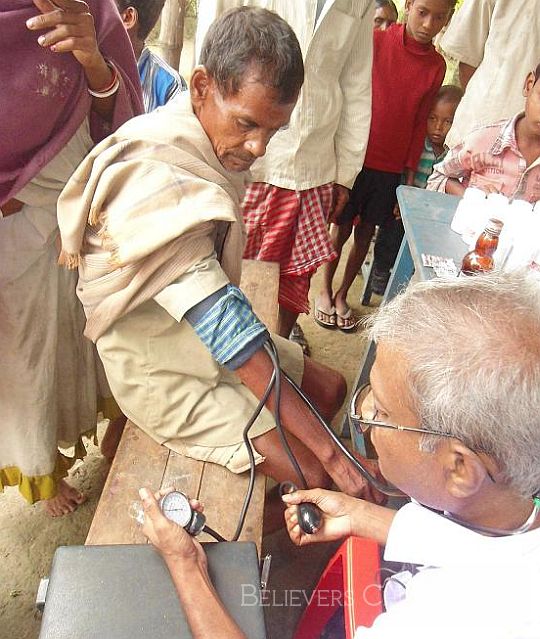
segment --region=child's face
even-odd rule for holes
[[[397,22],[397,16],[393,10],[390,6],[387,5],[382,7],[378,7],[375,12],[374,19],[374,30],[386,30],[388,27]]]
[[[524,96],[526,97],[525,112],[525,120],[529,132],[531,136],[540,137],[540,78],[536,81],[534,74],[530,73],[527,77],[524,89]]]
[[[407,33],[418,42],[425,44],[429,44],[447,23],[451,13],[449,0],[407,0],[406,4],[407,18]]]
[[[452,125],[456,107],[455,103],[444,100],[438,100],[434,105],[428,117],[427,128],[427,135],[430,141],[436,146],[443,147],[445,139]]]

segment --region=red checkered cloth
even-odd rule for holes
[[[247,241],[244,253],[244,258],[280,263],[279,303],[290,311],[298,313],[309,313],[308,291],[311,277],[321,264],[334,260],[337,256],[330,239],[327,227],[327,218],[332,206],[333,196],[333,185],[329,183],[315,188],[299,191],[284,189],[264,183],[256,182],[248,187],[242,206],[242,210],[247,232]]]

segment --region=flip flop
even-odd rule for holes
[[[314,321],[320,326],[326,329],[335,329],[337,324],[336,315],[336,311],[334,307],[331,308],[329,312],[324,311],[317,307],[315,307],[313,317]]]
[[[357,332],[356,331],[361,323],[361,319],[354,315],[350,307],[345,314],[341,315],[336,312],[336,325],[339,330],[345,333]]]

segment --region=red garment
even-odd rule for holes
[[[443,57],[437,52],[432,44],[421,44],[406,34],[406,26],[399,24],[384,30],[374,30],[374,40],[372,82],[372,115],[370,133],[364,166],[376,170],[401,174],[407,168],[415,171],[422,152],[426,135],[428,115],[434,98],[444,79],[446,65]]]
[[[244,253],[244,258],[280,263],[279,304],[293,312],[302,313],[309,313],[308,291],[311,276],[322,263],[333,260],[337,256],[330,239],[327,228],[327,218],[332,206],[333,192],[333,185],[329,184],[301,191],[294,191],[259,182],[249,185],[242,206],[242,211],[247,233],[247,241]]]

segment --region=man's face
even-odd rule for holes
[[[437,477],[441,476],[437,464],[437,454],[419,451],[420,434],[404,431],[397,431],[383,428],[371,427],[371,440],[377,451],[381,473],[391,483],[410,496],[427,505],[436,507],[439,503],[437,496]],[[416,428],[421,427],[419,418],[410,404],[407,380],[407,366],[403,355],[380,342],[377,346],[377,355],[371,371],[370,380],[373,393],[374,407],[377,411],[377,421]]]
[[[443,146],[447,135],[452,125],[456,107],[455,103],[444,100],[437,100],[428,117],[427,128],[427,136],[434,145],[441,147]]]
[[[288,124],[296,99],[292,102],[284,104],[279,103],[277,90],[260,83],[259,74],[256,68],[247,72],[237,93],[226,97],[222,95],[212,77],[208,75],[204,69],[198,72],[206,74],[204,87],[199,86],[192,78],[192,98],[196,114],[212,144],[214,150],[220,162],[228,171],[239,172],[248,170],[256,159],[264,155],[270,138],[282,127]]]
[[[423,44],[429,44],[446,24],[450,16],[449,4],[448,0],[407,0],[406,4],[407,18],[407,33],[417,41]]]
[[[536,79],[533,73],[530,73],[527,78],[524,90],[524,94],[526,98],[525,111],[525,116],[524,120],[527,128],[527,133],[532,137],[540,137],[540,78]]]
[[[374,16],[374,30],[386,30],[388,27],[397,22],[397,16],[393,10],[390,6],[386,5],[386,6],[376,8]]]

